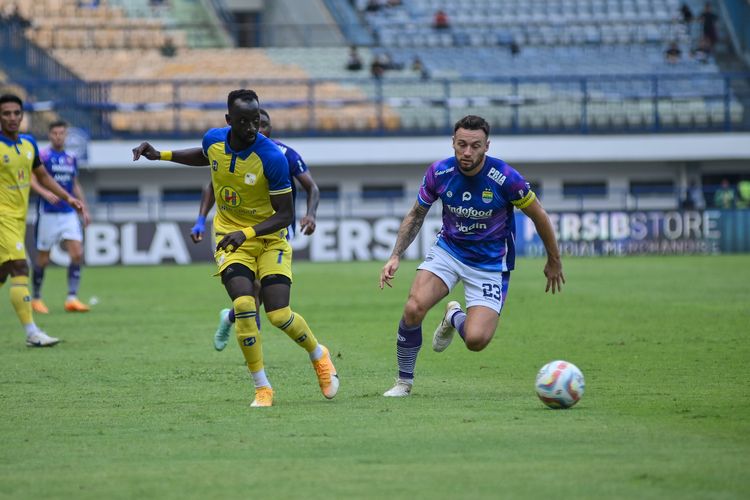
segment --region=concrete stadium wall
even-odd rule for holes
[[[703,175],[750,174],[750,134],[694,134],[696,135],[491,137],[490,155],[502,158],[518,169],[539,191],[546,207],[553,210],[668,209],[676,207],[678,197],[673,195],[651,196],[636,199],[629,195],[630,182],[671,181],[679,192],[686,187],[689,179]],[[432,162],[452,155],[450,137],[404,138],[333,139],[290,139],[285,141],[304,157],[321,189],[335,188],[341,197],[338,201],[323,200],[318,215],[328,217],[397,215],[405,212],[412,203],[426,167]],[[90,144],[88,150],[89,163],[80,177],[90,199],[95,200],[102,189],[137,189],[141,202],[95,206],[94,215],[98,220],[122,221],[133,220],[191,220],[197,212],[197,201],[160,203],[164,189],[198,189],[210,179],[208,169],[184,167],[164,162],[132,161],[131,150],[137,143],[104,141]],[[589,199],[562,197],[564,182],[598,182],[606,183],[607,196]],[[363,187],[388,187],[401,186],[404,200],[362,201],[359,196]],[[177,149],[196,146],[200,141],[153,141],[158,149]]]
[[[679,189],[690,179],[708,175],[750,175],[750,135],[723,134],[710,136],[580,137],[493,138],[490,153],[511,163],[534,184],[551,215],[566,255],[617,255],[633,253],[715,253],[750,250],[750,211],[680,211],[677,196],[670,194],[636,199],[629,195],[630,182],[669,181]],[[439,138],[286,140],[305,157],[319,186],[338,189],[339,200],[322,200],[318,214],[318,228],[312,237],[299,236],[293,242],[296,259],[317,261],[386,259],[403,215],[412,206],[425,169],[431,162],[452,155],[450,138]],[[131,150],[137,143],[106,142],[89,145],[89,166],[83,168],[80,179],[91,202],[95,223],[86,230],[86,258],[90,265],[182,263],[211,260],[210,238],[194,246],[187,236],[199,208],[196,200],[161,202],[163,190],[186,189],[197,191],[211,178],[208,168],[183,167],[163,162],[132,161]],[[430,245],[440,226],[440,209],[432,210],[419,238],[409,250],[408,257],[419,258]],[[566,198],[561,194],[565,182],[598,182],[606,184],[606,195],[593,198]],[[519,214],[519,254],[538,255],[543,249],[523,216]],[[95,203],[101,190],[136,189],[140,202]],[[404,197],[396,199],[362,199],[363,187],[400,187]],[[158,149],[179,149],[200,144],[196,142],[153,142]],[[65,255],[57,250],[52,259],[63,264]],[[297,201],[298,215],[304,211],[303,202]]]

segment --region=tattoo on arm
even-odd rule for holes
[[[419,203],[415,203],[414,207],[410,211],[403,220],[398,233],[397,239],[392,254],[401,257],[406,250],[416,237],[422,226],[429,209],[420,205]]]

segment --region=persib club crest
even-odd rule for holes
[[[483,202],[488,204],[492,202],[493,200],[493,192],[489,189],[485,189],[482,193],[482,200]]]
[[[223,186],[220,191],[222,201],[227,205],[234,207],[238,206],[241,202],[241,198],[238,192],[232,188],[227,186]]]

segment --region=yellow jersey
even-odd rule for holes
[[[19,219],[25,219],[28,209],[28,202],[32,169],[41,165],[38,149],[35,139],[30,135],[20,133],[16,142],[0,133],[0,216]]]
[[[270,196],[292,192],[288,163],[282,151],[270,140],[259,133],[252,145],[241,151],[233,151],[229,144],[230,127],[210,129],[204,136],[202,145],[204,155],[209,159],[213,186],[217,209],[214,219],[214,232],[225,233],[236,231],[249,226],[253,226],[267,219],[275,213],[270,201]],[[278,232],[258,237],[264,239],[286,238],[287,228]]]

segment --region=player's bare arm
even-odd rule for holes
[[[552,225],[546,212],[538,200],[534,200],[532,204],[522,210],[533,222],[540,237],[545,247],[547,255],[547,261],[544,268],[544,273],[547,279],[545,292],[552,291],[552,293],[561,292],[561,287],[565,282],[559,250]]]
[[[316,225],[316,215],[320,197],[320,190],[309,172],[305,172],[295,177],[297,180],[307,193],[307,208],[306,215],[301,219],[300,224],[302,233],[306,235],[311,235],[315,231]]]
[[[208,158],[204,156],[203,151],[201,147],[189,148],[167,152],[163,152],[156,149],[148,142],[144,142],[132,150],[133,154],[133,161],[137,161],[142,156],[151,161],[160,160],[169,161],[189,166],[208,166],[209,162]],[[168,158],[163,156],[164,153],[170,153]]]
[[[33,173],[40,185],[55,195],[60,199],[64,200],[78,212],[82,214],[83,204],[78,199],[71,195],[63,188],[50,176],[45,168],[41,166],[34,167]]]
[[[60,200],[60,198],[50,191],[41,186],[37,180],[35,175],[32,175],[30,185],[32,190],[35,192],[49,203],[53,205],[57,204]]]
[[[429,209],[416,202],[413,207],[403,220],[400,226],[396,242],[390,258],[386,263],[381,271],[379,286],[381,290],[386,286],[392,287],[390,282],[394,277],[400,263],[400,258],[419,233]]]
[[[202,194],[201,203],[199,209],[199,214],[206,217],[215,203],[215,196],[212,181],[209,181],[204,188]]]
[[[270,201],[275,212],[272,216],[256,225],[242,230],[229,233],[223,237],[221,241],[217,244],[217,250],[223,250],[231,252],[235,252],[247,239],[258,236],[269,234],[282,230],[291,224],[293,217],[293,198],[291,192],[283,194],[270,196]]]
[[[215,203],[215,198],[212,181],[210,181],[202,188],[201,199],[199,209],[199,215],[193,228],[191,229],[190,236],[194,243],[198,243],[202,241],[205,230],[205,222],[209,212]]]
[[[85,196],[82,188],[77,178],[75,178],[73,186],[73,192],[76,197],[81,201],[82,205],[82,209],[81,213],[83,220],[84,227],[86,227],[90,224],[91,220],[90,214],[88,210],[86,201],[85,200]]]

